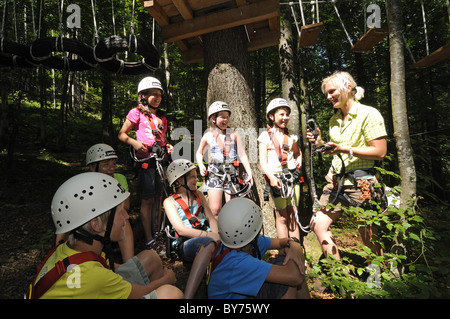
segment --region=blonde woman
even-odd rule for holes
[[[322,154],[333,156],[332,163],[326,178],[328,184],[324,187],[320,202],[323,206],[316,214],[312,227],[321,245],[325,256],[332,255],[336,258],[340,258],[337,246],[329,226],[338,219],[342,212],[340,206],[356,206],[365,209],[370,207],[370,203],[377,194],[367,194],[367,185],[376,183],[376,178],[372,169],[376,161],[381,160],[385,157],[387,150],[386,138],[387,134],[382,116],[377,109],[360,103],[359,101],[364,95],[364,89],[358,86],[350,74],[346,72],[338,72],[322,80],[322,91],[337,111],[329,121],[329,130],[330,140],[327,144],[333,147]],[[382,249],[380,245],[372,241],[375,237],[376,227],[360,227],[359,230],[363,243],[378,255],[382,255]],[[317,146],[324,144],[319,128],[316,139],[309,130],[307,136],[309,141]],[[331,202],[338,207],[335,209],[325,209],[326,205]]]

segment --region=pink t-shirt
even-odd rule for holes
[[[153,133],[147,118],[138,108],[134,108],[129,111],[126,117],[129,120],[134,124],[134,128],[136,135],[137,140],[147,144],[149,146],[153,146],[155,143],[155,137]],[[167,128],[167,119],[163,116],[162,121],[161,141],[159,145],[164,146],[166,145],[165,135]],[[158,127],[158,118],[155,114],[150,114],[149,117],[154,123],[156,128]],[[149,155],[147,154],[141,154],[145,157]]]

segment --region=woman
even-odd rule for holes
[[[333,148],[321,153],[333,156],[332,164],[326,177],[328,184],[324,187],[320,202],[323,207],[316,214],[312,227],[321,245],[325,256],[333,255],[336,259],[340,258],[334,238],[329,228],[332,223],[336,221],[341,214],[340,205],[350,205],[367,208],[373,198],[364,196],[363,182],[367,181],[373,184],[377,182],[375,177],[371,174],[370,169],[374,167],[375,162],[384,158],[387,152],[386,131],[383,118],[378,110],[372,107],[358,103],[365,91],[356,84],[351,75],[346,72],[338,72],[322,80],[322,91],[337,111],[329,122],[330,142],[326,143]],[[382,255],[382,249],[380,245],[372,241],[376,234],[376,227],[358,227],[364,244],[370,248],[375,254]],[[315,139],[311,131],[307,133],[308,140],[317,146],[324,145],[319,128],[318,135]],[[338,207],[335,209],[325,209],[329,201]]]

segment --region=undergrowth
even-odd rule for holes
[[[394,200],[385,211],[377,203],[373,202],[375,208],[371,210],[364,210],[351,207],[344,209],[344,216],[357,221],[357,227],[375,225],[379,231],[376,241],[380,243],[384,252],[382,256],[377,256],[367,247],[361,244],[354,247],[340,251],[341,259],[337,261],[334,257],[321,258],[318,262],[308,259],[311,268],[306,276],[310,280],[320,280],[321,286],[336,298],[381,298],[385,299],[406,298],[450,298],[448,265],[450,260],[450,250],[447,246],[450,237],[448,217],[436,213],[438,209],[430,206],[423,209],[419,206],[419,199],[415,199],[407,208],[401,208]],[[395,187],[387,194],[392,198],[401,191],[399,187]],[[441,203],[439,207],[443,211],[448,211],[449,205]]]

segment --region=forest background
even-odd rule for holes
[[[127,172],[127,147],[117,141],[117,133],[130,109],[136,105],[136,87],[142,76],[151,75],[162,80],[165,91],[162,106],[170,123],[168,137],[175,128],[184,127],[194,133],[194,120],[201,120],[206,130],[206,78],[202,63],[184,64],[179,49],[172,43],[166,44],[161,41],[161,30],[139,1],[79,1],[6,0],[0,2],[2,37],[28,46],[38,38],[62,36],[77,39],[93,47],[97,40],[116,34],[128,35],[133,31],[135,35],[154,44],[161,55],[161,66],[155,71],[137,75],[116,74],[98,67],[92,70],[72,72],[45,67],[23,68],[0,65],[0,161],[2,173],[0,212],[3,218],[0,236],[2,243],[0,278],[3,298],[20,298],[42,254],[49,246],[52,232],[49,209],[51,199],[58,186],[70,176],[85,170],[83,162],[86,150],[95,143],[102,142],[110,144],[118,150],[123,164],[120,169]],[[287,1],[281,1],[282,35],[291,51],[281,45],[250,52],[254,106],[258,127],[263,129],[266,104],[273,98],[282,96],[297,103],[306,118],[315,118],[321,128],[326,128],[333,111],[320,89],[321,79],[338,70],[345,70],[354,75],[356,82],[366,90],[363,103],[377,108],[384,116],[388,132],[389,155],[382,165],[386,172],[384,181],[391,187],[399,186],[397,155],[391,105],[389,38],[385,38],[367,53],[353,53],[345,31],[355,43],[365,32],[366,7],[370,2],[380,5],[382,25],[387,25],[385,1],[342,0],[336,2],[340,20],[330,1],[319,1],[320,19],[324,24],[316,45],[299,49],[297,28],[291,9],[295,10],[297,22],[301,22],[298,2],[290,6]],[[409,69],[410,65],[427,55],[427,44],[430,53],[449,42],[449,13],[446,1],[430,0],[424,2],[427,23],[425,31],[420,1],[402,1],[406,72],[404,81],[406,90],[407,120],[414,159],[418,198],[414,213],[423,217],[417,230],[419,253],[411,258],[425,267],[429,295],[436,297],[448,297],[448,255],[437,243],[448,242],[449,151],[448,139],[450,59],[425,69]],[[65,23],[68,16],[66,9],[70,3],[77,3],[81,10],[81,27],[69,29]],[[323,184],[323,177],[329,166],[329,158],[314,158],[314,173],[319,190]],[[284,60],[289,60],[293,67],[289,72],[290,79],[295,88],[286,97],[282,85],[285,74]],[[119,54],[122,59],[133,61],[140,59],[139,55],[127,52]],[[311,4],[304,4],[306,22],[312,23]],[[351,289],[344,288],[333,292],[335,296],[348,297]],[[352,237],[351,226],[341,225],[344,236]],[[300,146],[303,151],[310,147],[301,139]],[[300,136],[302,129],[298,124],[297,129]],[[425,242],[424,233],[431,242]]]

